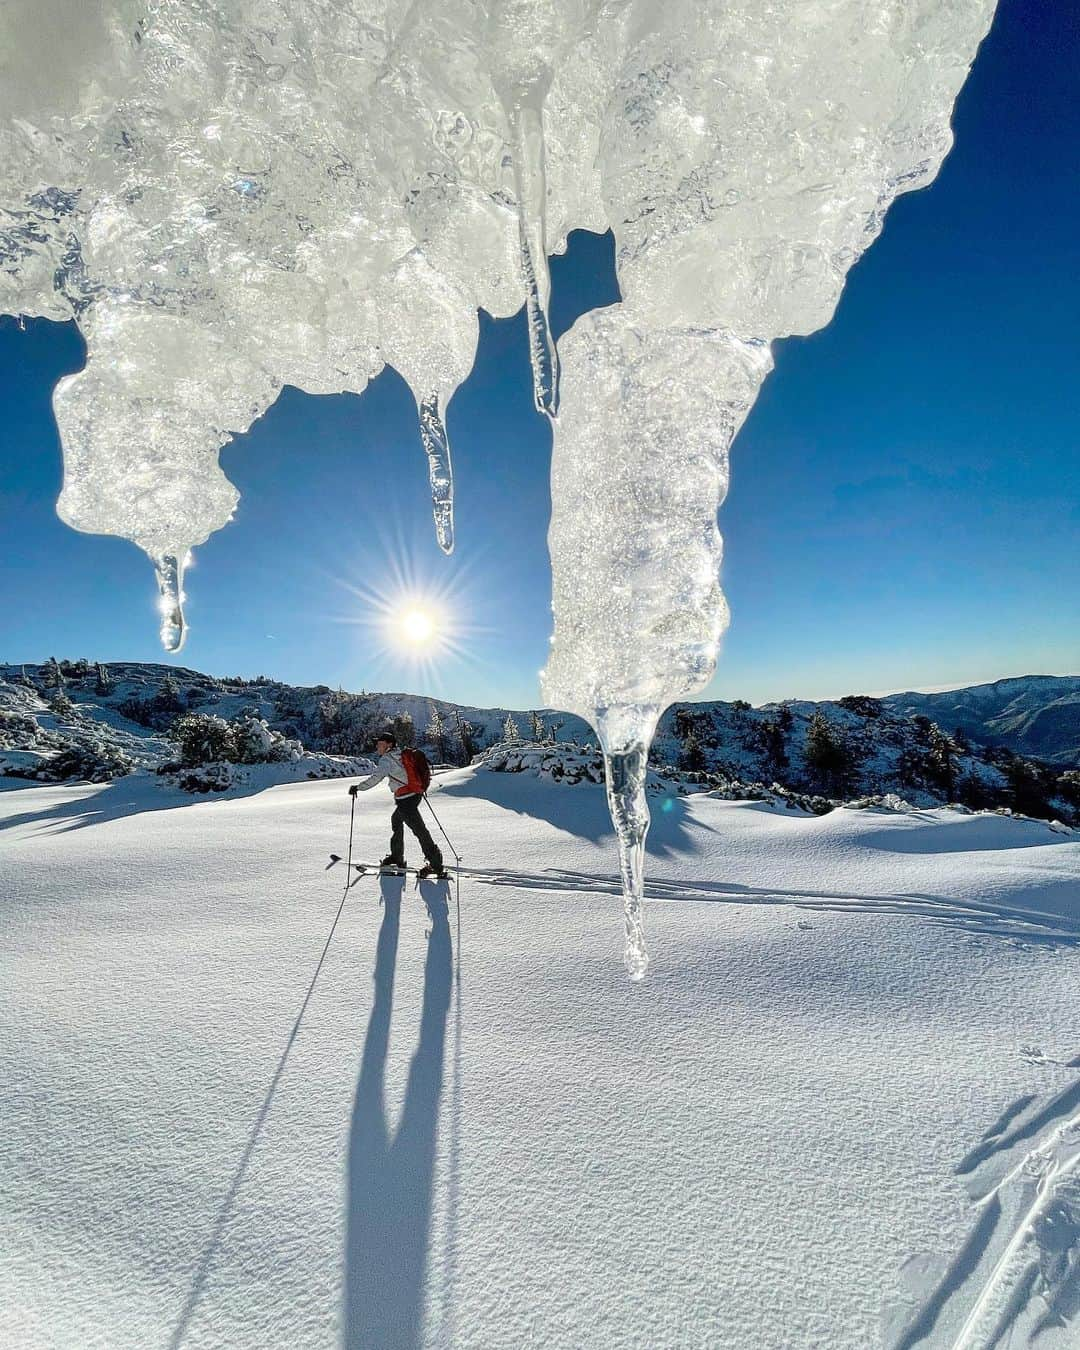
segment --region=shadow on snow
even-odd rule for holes
[[[431,921],[426,960],[419,1044],[410,1066],[404,1107],[397,1132],[391,1140],[386,1118],[384,1089],[404,877],[379,877],[384,913],[376,949],[375,995],[363,1051],[349,1138],[342,1345],[349,1350],[417,1350],[422,1341],[423,1306],[430,1234],[437,1127],[444,1074],[444,1040],[453,979],[448,882],[424,883],[419,887]],[[221,1205],[169,1343],[170,1350],[179,1350],[192,1324],[236,1202],[344,908],[346,891]],[[451,1149],[449,1224],[455,1223],[457,1158]],[[451,1232],[447,1247],[452,1264],[454,1243]]]
[[[486,801],[504,810],[545,823],[554,829],[594,843],[607,839],[614,842],[614,832],[603,787],[592,783],[564,784],[546,782],[526,773],[479,772],[461,782],[439,783],[434,796]],[[677,794],[650,794],[649,803],[652,822],[646,845],[648,854],[659,856],[689,848],[691,841],[688,798]],[[698,821],[697,828],[709,830]]]
[[[45,795],[40,809],[28,810],[0,818],[0,831],[12,827],[38,824],[40,835],[59,834],[141,814],[249,797],[296,780],[283,780],[282,784],[255,783],[235,785],[222,792],[192,793],[165,785],[153,779],[138,775],[99,785],[63,783],[38,784],[26,782],[22,787]],[[55,789],[83,788],[81,795],[58,801],[52,795]]]
[[[384,913],[377,944],[374,1000],[364,1046],[349,1139],[343,1334],[344,1350],[414,1350],[422,1344],[424,1296],[430,1236],[437,1128],[444,1073],[444,1044],[452,981],[451,941],[448,914],[449,887],[444,883],[421,889],[432,922],[426,958],[419,1042],[409,1068],[403,1111],[396,1132],[391,1138],[385,1100],[385,1076],[394,990],[403,879],[381,877]]]
[[[1077,1081],[1043,1099],[1026,1094],[1010,1105],[956,1167],[977,1207],[977,1218],[959,1251],[911,1309],[897,1308],[888,1342],[890,1350],[910,1350],[939,1343],[991,1350],[1001,1350],[1015,1342],[1033,1346],[1048,1331],[1064,1333],[1054,1344],[1076,1344],[1075,1329],[1080,1317],[1080,1267],[1075,1258],[1080,1239],[1080,1085]],[[1080,1069],[1080,1054],[1063,1067]]]

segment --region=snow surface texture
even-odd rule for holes
[[[452,469],[442,410],[474,362],[478,307],[506,316],[526,303],[537,407],[554,418],[552,547],[555,626],[544,697],[593,721],[612,760],[608,777],[628,888],[628,964],[640,975],[646,959],[639,919],[645,749],[662,708],[708,681],[727,616],[718,583],[717,508],[726,490],[728,447],[770,366],[771,339],[815,330],[830,319],[849,268],[876,235],[894,196],[930,181],[950,143],[950,110],[993,11],[993,0],[789,0],[763,7],[755,0],[433,0],[376,4],[363,0],[86,0],[73,19],[69,0],[9,0],[0,13],[0,164],[4,189],[0,277],[8,310],[77,320],[89,346],[86,369],[59,382],[54,401],[66,458],[60,514],[76,528],[128,536],[154,559],[161,589],[162,639],[171,650],[183,643],[183,578],[188,552],[231,518],[237,495],[217,465],[220,445],[263,413],[286,382],[316,393],[361,389],[387,363],[404,375],[416,398],[440,544],[453,547]],[[557,358],[547,325],[547,258],[574,228],[614,229],[622,304],[578,321]]]
[[[672,797],[649,833],[651,924],[659,941],[649,982],[621,980],[609,912],[619,896],[603,789],[472,768],[440,777],[433,804],[463,858],[460,935],[451,888],[367,876],[352,889],[320,967],[343,882],[327,855],[345,852],[349,805],[342,783],[290,784],[238,800],[166,801],[133,778],[105,786],[0,790],[0,1080],[0,1339],[7,1350],[446,1348],[834,1350],[1073,1350],[1080,1335],[1080,1042],[1080,844],[1039,823],[949,812],[838,811],[820,819],[754,804]],[[357,800],[354,854],[382,856],[391,801],[380,789]]]

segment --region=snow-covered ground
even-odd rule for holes
[[[0,790],[3,975],[0,985],[0,1343],[12,1347],[594,1347],[729,1347],[733,1350],[1022,1347],[1080,1345],[1080,835],[1037,822],[959,813],[838,810],[822,818],[704,796],[653,798],[648,919],[653,965],[642,986],[624,978],[614,851],[602,788],[468,768],[439,778],[432,802],[462,854],[460,927],[452,887],[368,876],[351,889],[328,947],[344,878],[324,863],[346,845],[348,801],[341,781],[299,783],[198,801],[136,776],[104,785]],[[358,799],[354,856],[381,857],[390,802],[381,788]]]

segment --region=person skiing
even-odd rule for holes
[[[350,786],[348,795],[355,797],[358,792],[366,791],[386,779],[395,799],[395,808],[391,817],[390,853],[380,862],[380,868],[389,870],[404,869],[406,865],[404,850],[404,825],[408,826],[419,842],[427,863],[418,873],[420,879],[446,877],[441,851],[435,843],[420,814],[425,785],[415,768],[412,751],[398,749],[395,736],[389,732],[381,732],[376,738],[376,749],[379,756],[375,769],[366,779]]]

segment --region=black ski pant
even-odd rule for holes
[[[418,794],[396,799],[396,805],[391,817],[391,830],[390,855],[398,863],[404,866],[404,825],[408,826],[419,842],[427,862],[441,872],[443,864],[442,853],[436,845],[420,813],[422,798]]]

